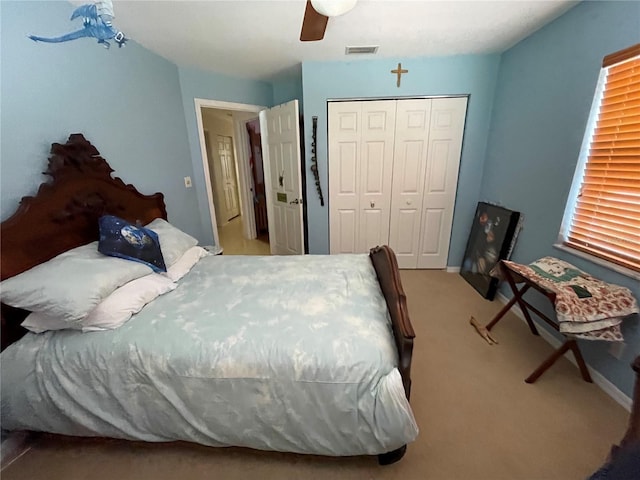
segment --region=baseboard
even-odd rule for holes
[[[1,442],[0,451],[1,460],[0,465],[0,470],[5,468],[30,450],[31,446],[31,434],[28,432],[10,432],[7,437]]]
[[[632,399],[620,390],[602,374],[590,366],[586,365],[589,371],[595,384],[601,388],[606,393],[630,413],[632,405]],[[533,321],[537,324],[540,336],[548,342],[553,347],[557,349],[562,345],[562,342],[545,329],[537,320],[536,316],[532,316]],[[509,310],[526,323],[526,320],[519,306],[515,305]],[[563,356],[577,367],[577,362],[570,350]],[[501,303],[506,304],[510,299],[505,296],[502,292],[498,292],[496,297]]]
[[[461,267],[457,266],[458,267],[452,266],[447,266],[446,268],[446,272],[449,273],[459,273],[461,269]]]

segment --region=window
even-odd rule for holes
[[[604,57],[602,68],[564,218],[560,241],[565,246],[608,261],[640,273],[640,44]]]

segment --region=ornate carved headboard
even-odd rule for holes
[[[65,251],[99,239],[98,220],[104,214],[116,215],[129,221],[145,224],[158,217],[167,218],[163,195],[159,192],[148,196],[140,193],[131,185],[126,185],[121,179],[110,176],[113,170],[95,147],[80,134],[71,134],[66,144],[53,143],[46,173],[53,178],[40,186],[35,196],[24,197],[15,213],[0,225],[0,275],[2,280],[16,275],[50,259]],[[2,304],[2,327],[1,336],[2,350],[26,333],[19,324],[27,313]]]

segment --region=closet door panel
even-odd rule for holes
[[[372,141],[364,144],[361,164],[363,172],[361,184],[362,190],[360,224],[360,244],[357,251],[366,252],[370,247],[388,243],[388,208],[384,208],[387,202],[382,199],[385,194],[384,187],[386,183],[384,166],[385,156],[385,142],[379,141]]]
[[[432,104],[428,152],[428,162],[426,168],[423,203],[422,208],[423,212],[418,263],[418,268],[446,268],[454,210],[467,100],[466,96],[458,98],[448,98],[434,99]]]
[[[328,126],[329,130],[329,162],[328,166],[329,180],[329,217],[330,253],[354,253],[358,251],[360,198],[359,199],[360,178],[361,102],[337,102],[329,104]]]
[[[349,202],[357,195],[358,187],[358,156],[359,146],[354,142],[341,142],[338,146],[339,154],[336,162],[332,166],[339,175],[338,182],[338,187],[337,194],[344,198],[349,198]]]
[[[338,227],[335,230],[340,236],[337,243],[338,250],[330,253],[352,253],[356,251],[356,240],[357,236],[355,228],[357,223],[357,218],[358,212],[354,209],[343,209],[336,213],[337,218],[336,222]]]
[[[385,171],[384,167],[385,157],[385,143],[380,141],[366,142],[363,149],[362,166],[362,182],[363,194],[371,198],[384,195],[384,187],[387,182],[384,177]]]
[[[440,233],[442,229],[444,214],[444,209],[440,208],[429,208],[423,212],[422,231],[422,236],[423,240],[421,244],[421,248],[420,252],[422,256],[427,255],[434,255],[438,253],[440,244]]]
[[[377,209],[365,209],[361,212],[360,221],[360,240],[361,244],[358,250],[362,253],[377,245],[387,244],[388,242],[383,239],[381,241],[381,237],[388,237],[388,224],[384,224],[385,218],[384,213]]]
[[[448,167],[452,152],[450,152],[452,145],[450,140],[433,140],[430,146],[429,160],[426,179],[425,180],[425,193],[434,195],[434,199],[440,199],[437,197],[445,197],[450,186],[449,183],[451,180],[450,170]]]
[[[422,213],[424,182],[428,150],[429,128],[431,117],[431,99],[417,99],[415,100],[397,100],[397,107],[392,189],[391,200],[391,213],[389,243],[396,254],[399,268],[416,268],[419,251],[420,229]]]
[[[362,103],[362,122],[360,172],[360,220],[358,252],[365,253],[375,246],[389,243],[389,230],[391,186],[394,146],[394,139],[396,116],[396,108],[395,101],[367,101]]]
[[[414,237],[419,233],[417,230],[420,224],[420,210],[415,209],[402,209],[397,212],[397,217],[393,219],[398,227],[397,231],[405,233],[402,235],[396,235],[390,234],[394,242],[394,251],[397,257],[401,256],[406,259],[413,256],[415,246]],[[400,267],[403,268],[416,268],[414,267]]]

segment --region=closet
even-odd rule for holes
[[[455,200],[466,109],[467,97],[328,102],[328,155],[330,231],[330,253],[366,253],[375,245],[389,244],[396,254],[400,268],[446,268]]]

